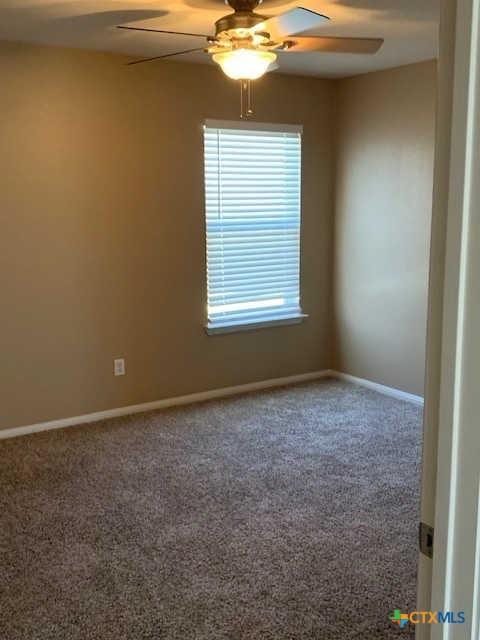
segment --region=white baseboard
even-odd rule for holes
[[[424,401],[423,397],[409,393],[390,387],[365,379],[353,376],[345,373],[334,371],[329,371],[329,376],[361,386],[365,387],[378,392],[382,394],[413,403],[420,406],[424,406]]]
[[[0,430],[0,439],[11,438],[34,433],[90,423],[116,417],[176,406],[184,405],[266,389],[330,377],[342,380],[365,387],[389,396],[423,406],[423,398],[418,396],[376,383],[371,381],[333,370],[322,370],[307,373],[265,380],[257,382],[222,388],[159,400],[151,402],[111,409],[83,415],[55,420],[29,425]]]
[[[249,392],[320,379],[334,375],[329,370],[318,371],[284,377],[265,380],[257,382],[222,388],[159,400],[151,402],[111,409],[88,414],[29,425],[0,430],[0,439],[10,438],[45,431],[90,423],[116,417],[176,406],[191,404],[212,399],[232,396]]]

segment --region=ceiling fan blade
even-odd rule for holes
[[[149,58],[145,58],[132,61],[127,63],[127,66],[131,66],[137,64],[149,62],[184,54],[202,51],[206,51],[202,46],[201,48],[197,48],[166,54],[161,55]]]
[[[148,32],[168,34],[186,36],[206,38],[212,37],[204,34],[196,34],[185,32],[180,32],[156,29],[144,27],[138,27],[120,25],[116,27],[119,29],[127,30]]]
[[[277,42],[284,40],[286,37],[315,28],[323,24],[330,19],[326,16],[304,8],[296,8],[266,20],[254,26],[254,31],[259,32],[268,32],[271,40]]]
[[[338,37],[309,36],[305,37],[296,37],[285,42],[286,46],[283,52],[294,52],[319,51],[333,53],[368,54],[373,54],[377,52],[383,44],[384,40],[380,38],[358,38]]]

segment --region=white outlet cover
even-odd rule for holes
[[[118,359],[114,359],[114,375],[116,376],[120,376],[125,375],[125,360],[122,358]]]

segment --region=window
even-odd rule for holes
[[[304,317],[300,307],[300,238],[301,196],[301,127],[207,121],[204,128],[205,185],[207,250],[208,333],[216,333],[256,327],[266,324],[282,324],[298,322]]]

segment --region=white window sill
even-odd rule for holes
[[[308,314],[296,314],[298,315],[283,318],[248,322],[231,323],[223,325],[218,323],[216,324],[208,324],[205,328],[206,333],[209,335],[215,335],[240,332],[278,326],[292,325],[301,323],[308,318]]]

